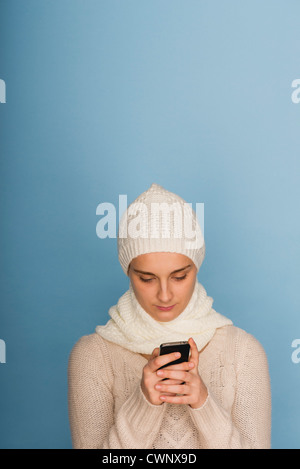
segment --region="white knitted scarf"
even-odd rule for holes
[[[215,311],[212,307],[213,299],[207,295],[206,291],[202,285],[196,280],[195,288],[188,304],[184,310],[178,317],[171,321],[167,322],[159,322],[152,318],[141,306],[137,300],[131,285],[127,291],[122,295],[118,301],[117,305],[112,306],[109,310],[109,314],[111,318],[105,326],[96,326],[96,332],[108,341],[115,343],[133,352],[144,354],[151,354],[154,349],[164,342],[187,340],[192,336],[195,341],[199,351],[209,342],[218,328],[232,324],[232,321]]]

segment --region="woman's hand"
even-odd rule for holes
[[[181,354],[176,352],[160,356],[159,353],[159,348],[155,348],[148,362],[145,366],[143,370],[143,374],[141,384],[142,391],[149,402],[154,405],[160,405],[164,402],[159,398],[163,395],[175,395],[174,393],[164,392],[158,389],[156,389],[156,385],[162,382],[162,378],[157,373],[160,368],[165,365],[179,358]],[[175,379],[169,379],[168,382],[169,384],[178,385],[182,382]],[[188,370],[194,365],[188,364],[190,363],[181,364],[183,369],[184,368]],[[173,369],[174,365],[169,367],[169,369]]]
[[[149,402],[155,405],[159,405],[163,402],[167,402],[173,404],[184,404],[189,405],[193,408],[198,408],[203,405],[207,397],[207,390],[198,372],[199,353],[194,340],[190,337],[189,342],[191,349],[190,361],[175,365],[172,365],[161,370],[159,370],[160,367],[178,358],[175,353],[159,356],[159,350],[155,349],[148,363],[144,368],[142,382],[142,389]]]

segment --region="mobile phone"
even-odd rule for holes
[[[180,341],[178,342],[174,342],[164,343],[160,345],[160,355],[165,355],[174,352],[179,352],[181,353],[181,357],[161,367],[162,368],[163,368],[167,366],[173,365],[184,362],[187,362],[189,358],[190,348],[190,344],[186,341]]]

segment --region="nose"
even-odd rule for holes
[[[160,281],[159,284],[157,295],[158,300],[160,301],[160,305],[165,304],[169,306],[171,306],[171,303],[173,296],[170,286],[167,281]]]

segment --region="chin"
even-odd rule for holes
[[[166,318],[156,318],[157,321],[162,323],[167,322],[169,322],[175,319],[176,319],[177,315],[176,317]]]
[[[176,314],[175,312],[161,312],[157,313],[156,311],[155,315],[152,315],[153,318],[159,322],[168,322],[173,320],[177,318],[180,314],[181,313]]]

